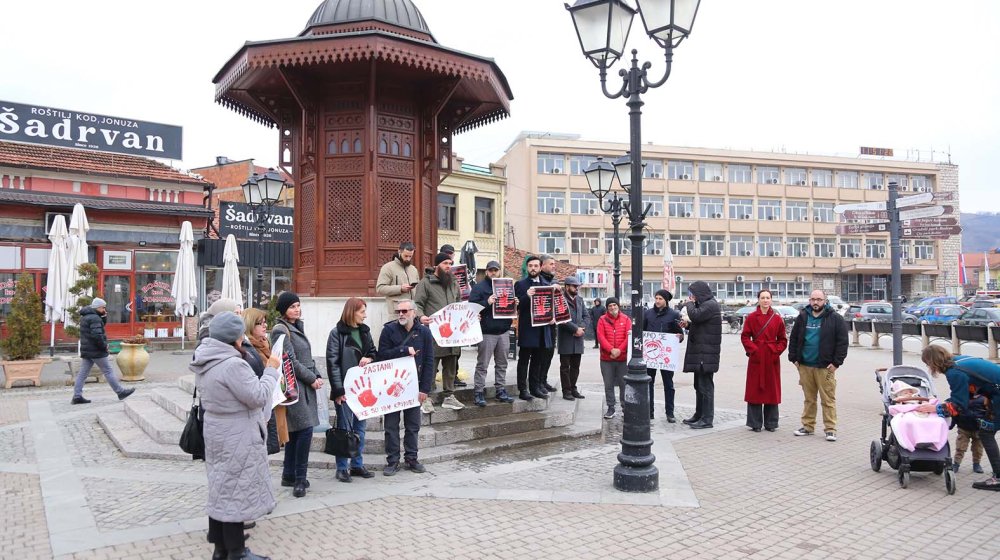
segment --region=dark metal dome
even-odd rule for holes
[[[316,26],[333,25],[374,20],[429,35],[431,34],[426,22],[420,12],[411,0],[325,0],[317,7],[306,26],[307,30]]]

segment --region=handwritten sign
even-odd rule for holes
[[[514,319],[517,314],[517,308],[515,303],[514,286],[514,281],[510,278],[494,278],[492,281],[493,293],[496,299],[493,305],[493,316],[497,319]]]
[[[371,363],[365,366],[357,366],[349,369],[344,380],[346,403],[357,418],[364,420],[400,410],[419,406],[419,383],[416,363],[413,357],[407,356],[391,360]]]
[[[675,334],[644,331],[643,336],[643,355],[646,367],[650,369],[655,369],[673,371],[677,370],[677,364],[681,364],[680,347],[680,336]]]
[[[428,326],[438,346],[443,347],[457,347],[477,344],[483,340],[479,314],[483,307],[477,304],[465,302],[449,304],[431,316],[431,322]]]
[[[467,265],[462,264],[460,265],[455,265],[451,267],[451,272],[454,276],[458,284],[460,293],[460,297],[462,301],[467,301],[471,293],[471,287],[469,277],[469,273]]]

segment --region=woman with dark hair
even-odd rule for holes
[[[788,345],[783,317],[772,306],[772,293],[765,289],[757,293],[758,307],[747,316],[741,335],[741,341],[749,358],[744,401],[747,402],[747,427],[754,432],[760,432],[763,428],[772,432],[777,429],[779,416],[778,407],[781,401],[780,357]]]
[[[282,350],[290,362],[297,381],[298,401],[286,407],[286,416],[289,439],[285,446],[285,452],[281,482],[282,486],[293,486],[293,497],[304,497],[309,484],[307,477],[308,459],[313,430],[319,423],[316,391],[322,388],[323,381],[318,372],[312,355],[311,346],[305,334],[299,297],[293,292],[283,292],[278,296],[276,308],[280,316],[273,328],[270,337],[271,348],[281,334],[286,336]]]
[[[337,406],[337,427],[353,430],[359,437],[359,455],[352,459],[337,456],[336,461],[337,466],[336,479],[346,483],[352,482],[352,476],[370,478],[374,476],[364,465],[362,455],[365,445],[366,421],[358,419],[346,404],[344,380],[347,373],[352,367],[364,366],[373,361],[376,355],[376,348],[368,326],[364,324],[366,317],[366,303],[360,298],[352,297],[347,300],[340,320],[329,334],[326,351],[327,370],[331,385],[331,398]]]
[[[933,376],[945,375],[951,391],[950,398],[938,404],[922,404],[916,408],[916,412],[935,413],[944,418],[971,415],[970,396],[980,395],[992,403],[1000,403],[1000,366],[984,359],[961,355],[954,355],[940,346],[930,345],[922,351],[921,359]],[[985,417],[976,419],[979,425],[979,437],[993,470],[992,476],[987,480],[973,483],[973,488],[987,490],[1000,491],[1000,452],[996,439],[997,422],[1000,421],[1000,408],[995,404],[991,407],[987,407]]]

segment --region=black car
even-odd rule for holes
[[[967,311],[958,319],[958,324],[965,325],[985,326],[994,325],[1000,325],[1000,308],[992,307],[994,308],[974,308]]]

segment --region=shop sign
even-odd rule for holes
[[[12,303],[13,297],[15,294],[15,279],[10,279],[5,281],[0,281],[0,305],[8,305]]]
[[[103,270],[132,270],[132,255],[131,251],[109,251],[111,250],[103,252]]]
[[[174,299],[171,293],[171,284],[161,281],[153,281],[140,288],[141,299],[145,304],[162,303],[174,303]]]
[[[222,239],[231,233],[240,239],[258,240],[259,235],[258,222],[258,217],[249,204],[230,202],[224,202],[220,208],[219,221],[219,234]],[[264,226],[263,240],[270,241],[284,241],[291,242],[293,238],[293,209],[285,207],[273,207]]]
[[[4,140],[142,156],[182,160],[182,127],[130,119],[6,101],[0,101],[0,140]]]

